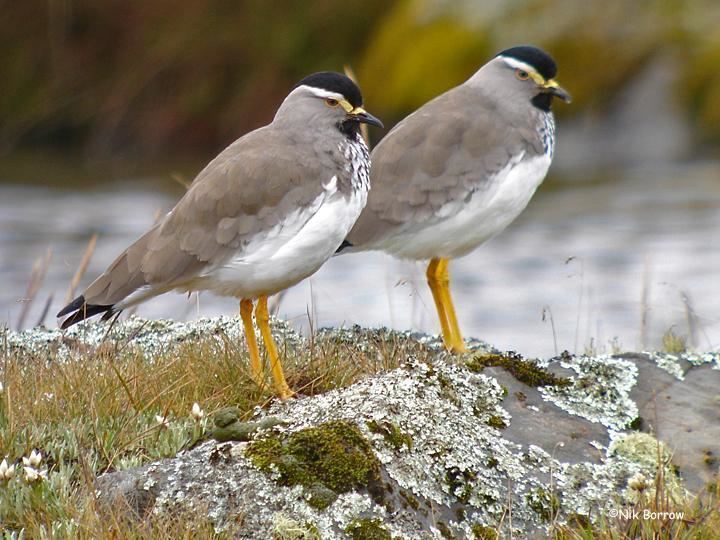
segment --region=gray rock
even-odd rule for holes
[[[529,387],[500,367],[487,368],[484,373],[474,373],[440,354],[431,365],[410,359],[403,368],[365,380],[346,389],[275,404],[265,414],[281,418],[285,424],[257,437],[280,437],[339,419],[353,422],[370,443],[381,466],[384,494],[379,500],[365,488],[331,497],[328,507],[320,511],[310,503],[318,488],[278,485],[278,476],[261,472],[247,455],[248,442],[208,443],[172,459],[137,470],[138,482],[127,482],[124,473],[107,475],[97,480],[102,499],[125,497],[135,501],[153,501],[152,512],[167,512],[177,505],[212,508],[219,527],[242,512],[245,537],[267,536],[285,523],[310,524],[324,538],[343,537],[347,527],[359,519],[379,519],[391,534],[409,538],[439,538],[444,534],[472,538],[472,525],[494,526],[500,522],[508,504],[512,504],[514,533],[523,536],[543,533],[550,521],[561,522],[576,514],[595,516],[619,497],[629,497],[628,479],[639,472],[652,481],[656,474],[656,441],[652,436],[621,430],[621,424],[630,422],[646,411],[647,398],[659,380],[667,383],[675,395],[684,395],[688,423],[705,410],[697,404],[706,401],[710,407],[717,386],[697,384],[693,375],[681,382],[647,357],[565,358],[548,364],[573,382],[570,387]],[[707,468],[697,456],[681,456],[673,455],[689,485],[699,488]],[[368,427],[384,423],[395,426],[412,444],[395,444],[386,432]],[[699,382],[720,381],[720,372],[708,365],[692,368],[703,372]],[[137,496],[145,478],[153,478],[150,497]],[[637,406],[627,405],[637,395]],[[666,410],[675,418],[679,410]],[[669,428],[659,424],[659,434]]]
[[[240,523],[241,538],[342,538],[364,526],[381,528],[395,538],[473,538],[473,528],[500,526],[505,536],[544,537],[550,523],[562,523],[578,515],[594,519],[613,506],[638,498],[637,488],[627,486],[633,476],[652,486],[656,478],[664,478],[670,490],[699,490],[719,470],[713,456],[720,455],[720,363],[717,353],[672,355],[655,353],[592,356],[564,356],[531,364],[516,356],[499,354],[483,343],[475,342],[471,353],[456,359],[445,354],[436,338],[416,336],[424,353],[407,359],[403,367],[365,379],[347,388],[272,404],[267,410],[258,410],[249,424],[237,426],[242,440],[206,441],[173,457],[143,467],[106,474],[97,479],[97,494],[100,504],[126,504],[138,516],[182,510],[204,511],[220,529]],[[366,479],[338,488],[337,475],[327,478],[312,468],[325,456],[304,456],[296,443],[335,427],[343,426],[351,438],[339,439],[345,454],[365,456]],[[356,328],[325,332],[323,336],[366,351],[388,339],[410,339],[408,334]],[[174,341],[171,329],[161,332],[164,347]],[[156,347],[151,334],[143,334],[142,346]],[[41,336],[33,335],[33,348],[45,343]],[[192,337],[192,328],[182,325],[183,335]],[[228,333],[232,323],[224,318],[221,323]],[[296,346],[303,346],[302,338],[291,336]],[[225,417],[216,426],[227,427]],[[505,518],[511,506],[512,522]],[[203,321],[204,332],[213,325]]]

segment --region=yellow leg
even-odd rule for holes
[[[447,315],[449,325],[453,336],[453,340],[450,349],[453,353],[462,353],[467,351],[457,319],[456,314],[449,287],[449,275],[447,271],[447,263],[445,272],[447,277],[444,283],[443,292]]]
[[[442,259],[432,258],[429,264],[426,273],[427,281],[435,303],[442,331],[443,340],[447,348],[450,349],[451,337],[451,331],[449,326],[441,289],[438,278],[438,269],[441,263]]]
[[[244,299],[240,303],[240,312],[244,327],[245,336],[247,342],[250,359],[251,374],[257,385],[261,388],[264,386],[264,374],[260,358],[259,350],[252,321],[253,305],[252,300]]]
[[[464,353],[468,350],[464,342],[456,317],[449,290],[448,288],[445,292],[446,292],[449,309],[448,310],[448,317],[453,337],[451,345],[449,348],[452,353]]]
[[[433,296],[436,306],[441,325],[443,336],[443,340],[447,349],[454,353],[458,353],[465,352],[467,349],[464,343],[457,319],[449,288],[449,284],[448,259],[442,258],[432,258],[426,272],[427,280]]]
[[[269,314],[267,306],[267,296],[261,296],[258,300],[255,312],[256,321],[261,332],[269,358],[271,370],[277,395],[282,399],[291,398],[294,394],[287,384],[276,347],[274,342],[269,324]]]

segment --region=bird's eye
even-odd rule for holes
[[[530,75],[527,71],[520,69],[516,69],[515,72],[516,76],[519,80],[523,80],[523,81],[528,79]]]
[[[335,99],[331,98],[326,98],[324,103],[330,107],[335,107],[339,105],[339,101]]]

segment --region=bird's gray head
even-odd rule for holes
[[[546,112],[550,111],[554,96],[568,103],[572,100],[569,93],[559,86],[554,79],[557,72],[556,63],[550,55],[537,47],[524,45],[514,47],[501,51],[476,74],[481,77],[482,85],[491,92],[496,93],[507,103],[517,103],[517,99],[529,101],[535,107]]]
[[[335,128],[348,137],[354,139],[358,132],[361,123],[383,127],[381,121],[363,109],[361,92],[357,85],[347,76],[333,72],[319,72],[306,77],[298,82],[277,111],[274,122],[283,123],[288,122],[310,130],[314,128],[322,129]]]

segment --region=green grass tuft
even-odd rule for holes
[[[391,422],[386,421],[378,422],[373,420],[366,423],[369,430],[374,433],[382,435],[387,442],[398,451],[405,446],[408,450],[412,449],[413,440],[411,436],[401,431],[397,425]]]

